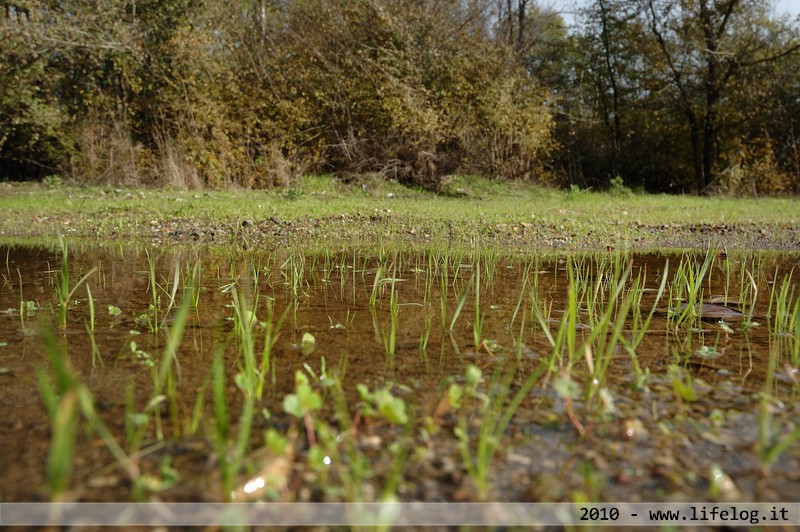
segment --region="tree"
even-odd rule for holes
[[[783,104],[764,95],[778,96],[774,77],[765,72],[781,72],[800,48],[797,24],[773,16],[770,2],[758,0],[747,2],[734,0],[597,0],[584,12],[585,25],[582,69],[593,81],[597,114],[605,125],[607,142],[612,148],[614,165],[599,165],[609,177],[619,171],[630,182],[640,182],[652,188],[665,188],[669,185],[680,190],[706,191],[734,164],[743,143],[751,144],[778,124],[760,124],[760,130],[746,116],[774,115],[770,109]],[[684,159],[690,163],[688,170],[682,167]]]
[[[14,179],[37,178],[60,171],[73,152],[74,142],[69,133],[69,117],[60,104],[57,89],[61,81],[60,76],[54,76],[48,71],[49,55],[32,30],[40,23],[36,18],[37,10],[30,3],[14,2],[2,2],[2,12],[0,16],[0,174]]]
[[[653,63],[672,87],[677,105],[685,117],[689,126],[696,190],[702,191],[714,181],[719,151],[718,140],[727,110],[723,107],[724,99],[758,67],[781,59],[800,49],[800,38],[787,38],[788,28],[771,31],[768,16],[768,4],[756,2],[698,0],[694,1],[647,0],[648,25],[658,45],[661,60]]]

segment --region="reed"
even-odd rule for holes
[[[60,275],[55,276],[55,281],[56,293],[59,305],[59,325],[62,330],[66,329],[67,321],[67,312],[73,296],[76,291],[98,268],[93,268],[79,279],[74,286],[70,287],[70,276],[68,254],[68,246],[63,237],[59,237],[59,242],[62,256]]]
[[[89,320],[84,323],[86,329],[89,336],[92,353],[92,364],[94,368],[99,360],[100,365],[105,365],[95,338],[95,313],[94,300],[88,282],[86,285],[87,298],[89,307]]]
[[[517,373],[516,367],[501,360],[496,366],[490,381],[486,387],[487,393],[478,390],[483,377],[482,371],[476,366],[470,364],[465,370],[465,385],[451,384],[447,394],[451,402],[460,412],[455,433],[458,439],[464,465],[477,490],[477,499],[486,501],[490,491],[489,478],[494,458],[502,441],[503,436],[515,413],[534,386],[548,371],[552,360],[542,361],[523,381],[515,393],[511,393],[513,382]],[[477,415],[480,419],[480,426],[473,445],[468,428],[467,402],[477,403]]]
[[[474,277],[474,292],[475,296],[474,307],[473,333],[474,347],[476,350],[482,345],[482,336],[485,317],[481,312],[480,307],[481,281],[481,269],[480,254],[477,254],[476,261],[476,265]]]
[[[51,422],[51,439],[46,465],[48,484],[51,498],[56,501],[61,500],[69,487],[75,456],[80,418],[84,419],[90,432],[97,434],[115,459],[133,481],[138,475],[138,470],[135,465],[121,448],[95,409],[94,398],[89,390],[72,372],[66,351],[49,328],[43,328],[43,338],[53,374],[52,379],[44,369],[37,370],[37,379],[41,396]]]

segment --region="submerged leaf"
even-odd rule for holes
[[[695,355],[702,358],[707,359],[711,359],[718,358],[722,353],[718,351],[715,347],[711,346],[703,345],[695,351]]]
[[[553,388],[559,397],[564,398],[577,399],[580,395],[581,390],[579,384],[569,379],[559,378],[554,380],[553,384]]]
[[[248,461],[260,464],[260,469],[254,474],[249,477],[231,492],[231,500],[239,502],[268,501],[283,500],[288,492],[288,486],[291,475],[295,448],[286,438],[280,437],[282,441],[277,442],[274,435],[270,437],[268,432],[267,446],[257,450],[248,457]],[[282,452],[276,452],[279,448]]]

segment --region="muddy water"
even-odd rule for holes
[[[458,412],[442,404],[450,382],[462,382],[468,363],[483,368],[486,388],[498,359],[511,360],[526,375],[547,358],[551,348],[531,305],[542,308],[541,319],[556,335],[569,300],[568,257],[507,257],[439,252],[427,254],[338,252],[320,256],[286,252],[258,253],[214,249],[70,248],[68,267],[71,287],[92,268],[97,268],[71,296],[65,330],[59,330],[55,279],[62,267],[61,253],[51,248],[1,248],[3,285],[0,291],[0,427],[0,501],[47,499],[46,466],[52,429],[40,395],[37,372],[50,368],[44,337],[52,329],[74,372],[93,394],[97,410],[126,452],[126,412],[144,412],[153,392],[153,372],[162,356],[183,289],[190,284],[192,267],[199,265],[199,294],[177,351],[175,417],[164,406],[158,432],[153,425],[139,446],[138,470],[156,478],[177,477],[144,494],[170,500],[213,500],[221,497],[210,381],[212,361],[217,353],[224,358],[228,403],[235,426],[243,395],[234,383],[242,365],[233,331],[232,287],[258,305],[255,318],[264,322],[271,303],[275,323],[285,314],[272,354],[273,364],[258,410],[270,411],[270,416],[256,415],[247,451],[255,456],[264,445],[263,431],[271,427],[284,434],[297,423],[282,409],[282,399],[293,391],[295,371],[303,370],[327,400],[318,418],[336,429],[342,422],[324,388],[323,372],[340,378],[352,416],[358,405],[357,383],[373,389],[389,385],[413,415],[411,432],[377,421],[359,427],[356,446],[372,464],[361,496],[375,497],[393,464],[387,443],[403,440],[408,453],[397,495],[407,500],[470,500],[476,497],[453,433]],[[800,445],[795,441],[767,468],[756,452],[761,401],[771,354],[778,363],[769,405],[775,441],[796,427],[798,386],[792,336],[775,330],[769,307],[773,279],[781,280],[800,264],[798,255],[743,255],[716,258],[702,286],[707,317],[678,330],[669,319],[670,292],[655,300],[664,269],[671,278],[682,258],[674,253],[622,257],[643,282],[642,317],[656,308],[647,333],[633,353],[615,348],[602,384],[613,402],[585,404],[583,395],[568,402],[552,383],[563,375],[558,368],[534,387],[513,418],[493,467],[491,498],[501,500],[571,500],[577,496],[607,500],[729,499],[734,500],[800,500]],[[132,480],[120,471],[96,431],[80,430],[68,498],[87,500],[128,500],[133,497]],[[281,498],[288,500],[335,500],[340,494],[324,490],[330,480],[306,467],[309,444],[301,434]],[[608,297],[613,287],[603,280],[612,257],[580,257],[573,272]],[[574,357],[570,379],[582,386],[589,382],[593,354]],[[592,333],[588,308],[577,314],[577,347]],[[93,357],[87,285],[91,291],[95,313]],[[675,379],[690,383],[694,396],[681,395]],[[314,335],[314,351],[304,353],[303,336]],[[477,431],[482,419],[472,411],[468,425]],[[630,339],[636,325],[629,320],[621,334]],[[476,347],[476,299],[482,324]],[[393,307],[396,313],[395,348],[391,349]],[[261,355],[263,329],[255,326]],[[158,296],[152,298],[151,264]],[[480,271],[480,295],[476,298],[476,273]]]

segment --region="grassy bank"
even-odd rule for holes
[[[368,245],[395,242],[406,245],[439,241],[493,245],[509,250],[550,249],[633,249],[705,247],[713,242],[726,247],[800,249],[800,210],[796,198],[739,199],[550,190],[519,183],[502,183],[472,178],[455,178],[440,195],[377,180],[346,184],[329,177],[308,177],[294,188],[263,191],[195,191],[58,186],[49,188],[34,184],[0,184],[0,236],[7,240],[49,240],[59,233],[75,238],[102,242],[139,241],[174,243],[211,243],[271,246],[306,244],[343,245],[357,243]]]

